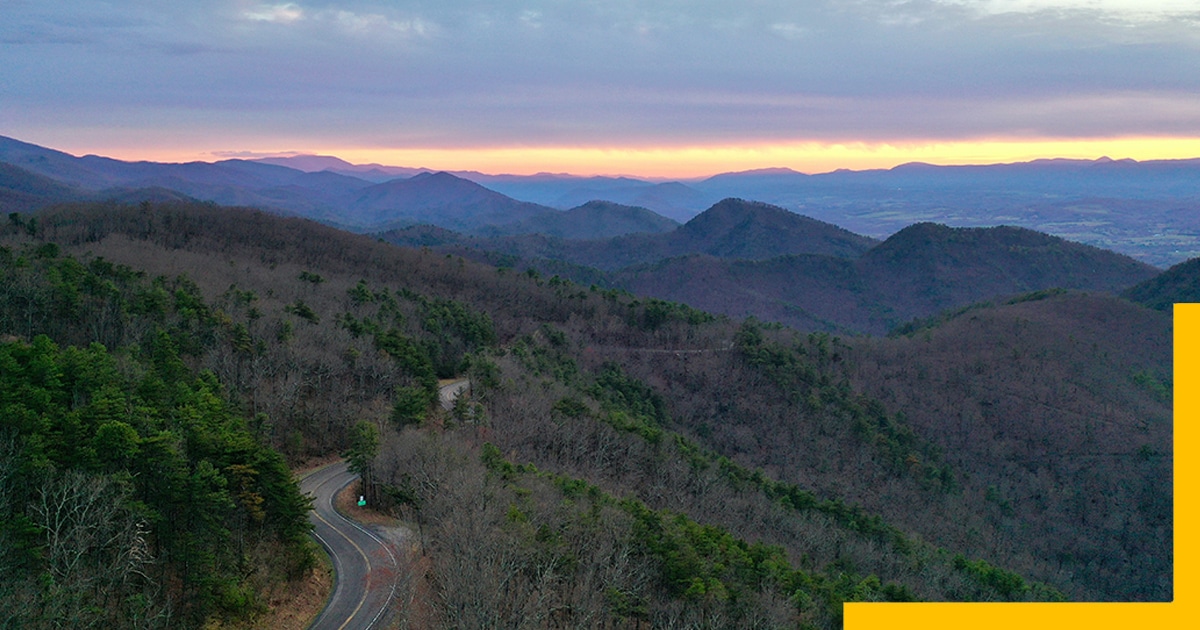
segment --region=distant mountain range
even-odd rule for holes
[[[0,136],[0,211],[27,212],[42,206],[69,201],[113,200],[127,202],[192,198],[227,205],[258,207],[283,214],[310,218],[357,231],[374,231],[420,224],[434,225],[466,233],[505,234],[545,233],[570,238],[598,238],[638,232],[660,232],[676,228],[678,223],[646,209],[611,204],[583,205],[575,213],[512,198],[455,175],[371,165],[359,168],[332,157],[307,157],[170,164],[147,162],[132,163],[93,156],[78,157]],[[308,171],[283,165],[301,165]]]
[[[658,182],[626,177],[577,177],[561,174],[541,174],[529,176],[491,175],[458,170],[454,174],[514,198],[563,209],[596,199],[644,207],[682,223],[722,199],[732,197],[762,201],[876,238],[884,238],[916,222],[936,222],[958,227],[1014,225],[1121,252],[1162,268],[1200,254],[1200,159],[1145,161],[1101,159],[1049,159],[1020,163],[977,166],[938,166],[914,162],[889,169],[834,172],[810,175],[784,168],[759,169],[675,182]],[[303,158],[289,158],[298,168]]]
[[[384,239],[399,245],[453,247],[457,250],[493,253],[531,264],[538,260],[550,260],[609,271],[614,271],[633,265],[700,253],[718,258],[757,260],[792,254],[817,254],[841,257],[857,257],[877,242],[834,226],[766,204],[735,199],[726,199],[674,230],[648,234],[624,234],[602,239],[572,240],[552,236],[545,232],[490,238],[430,230],[423,227],[389,231],[381,234]],[[603,207],[609,217],[623,206],[610,204]]]
[[[884,170],[846,171],[809,175],[782,168],[720,174],[706,179],[666,182],[623,177],[578,177],[564,174],[492,175],[469,171],[434,174],[428,170],[375,164],[355,165],[332,156],[301,156],[177,164],[120,161],[96,156],[79,157],[0,136],[0,162],[7,165],[0,183],[0,210],[23,211],[68,200],[193,198],[222,204],[259,207],[282,214],[303,216],[361,232],[428,223],[466,233],[494,236],[527,233],[539,226],[555,236],[601,238],[629,229],[654,232],[665,223],[637,221],[628,228],[619,227],[629,218],[608,217],[597,225],[595,214],[578,227],[550,227],[541,220],[518,226],[538,215],[578,207],[596,200],[646,209],[675,222],[685,222],[719,201],[730,197],[764,202],[874,238],[885,238],[914,223],[935,222],[957,227],[1020,226],[1120,252],[1163,268],[1200,254],[1200,161],[1050,160],[983,166],[937,166],[913,163]]]
[[[813,255],[794,255],[753,262],[689,258],[667,260],[655,265],[626,269],[617,275],[617,284],[633,292],[687,303],[698,308],[741,317],[751,315],[801,328],[882,334],[907,321],[984,300],[1056,288],[1116,292],[1157,275],[1157,269],[1119,254],[1021,228],[951,228],[935,224],[916,224],[896,234],[855,259]]]
[[[82,191],[53,179],[39,175],[7,163],[0,162],[0,208],[5,212],[29,212],[47,204],[78,199],[85,195]]]
[[[880,334],[908,321],[976,302],[1048,289],[1075,289],[1115,293],[1159,275],[1158,269],[1124,255],[1018,227],[955,228],[929,223],[915,224],[880,242],[765,204],[727,198],[671,233],[630,235],[587,241],[573,241],[541,235],[487,238],[419,227],[381,233],[383,239],[400,245],[428,247],[501,266],[532,268],[587,284],[594,283],[643,295],[684,303],[711,312],[780,322],[798,329]]]

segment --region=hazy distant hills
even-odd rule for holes
[[[575,241],[538,234],[490,238],[471,237],[423,226],[381,234],[384,239],[401,245],[431,247],[502,266],[531,267],[585,284],[598,283],[637,294],[685,303],[710,312],[780,322],[799,329],[882,334],[903,323],[976,302],[1047,289],[1076,289],[1114,294],[1158,275],[1158,269],[1117,253],[1018,227],[956,228],[927,223],[913,225],[880,242],[765,204],[730,199],[720,202],[672,232]]]
[[[0,211],[5,213],[16,212],[29,212],[46,205],[65,201],[78,200],[84,198],[83,192],[73,187],[65,185],[53,179],[42,176],[11,164],[0,163]]]
[[[749,199],[767,203],[874,238],[885,238],[913,223],[932,222],[958,227],[1020,226],[1116,251],[1164,268],[1200,254],[1200,160],[1049,160],[980,166],[938,166],[916,163],[885,169],[808,174],[780,168],[721,174],[699,180],[651,181],[628,177],[579,177],[565,174],[495,175],[455,170],[430,181],[428,170],[375,164],[355,165],[331,156],[302,156],[178,164],[121,161],[97,156],[78,157],[0,136],[0,161],[104,199],[109,189],[120,189],[122,199],[137,199],[137,190],[171,190],[188,197],[224,204],[252,206],[363,231],[425,223],[473,233],[514,234],[514,230],[480,230],[517,223],[553,209],[566,210],[597,200],[647,209],[682,224],[724,198]],[[39,197],[0,187],[0,193],[18,208],[39,203]],[[471,181],[504,199],[448,178]],[[593,239],[613,234],[609,231],[590,234]],[[420,176],[427,181],[400,184]]]
[[[434,238],[443,246],[455,245],[465,249],[498,253],[524,260],[547,259],[612,271],[636,264],[653,262],[674,257],[699,254],[729,259],[763,259],[792,254],[820,254],[834,256],[855,257],[868,250],[876,242],[833,225],[798,215],[770,205],[728,198],[673,231],[656,234],[629,234],[607,239],[569,240],[538,234],[491,238],[472,238],[438,233]],[[427,229],[389,231],[380,236],[400,245],[429,245],[431,234]],[[602,211],[609,215],[629,212],[619,205],[592,205],[593,211]]]
[[[656,264],[625,269],[614,276],[614,284],[640,294],[686,303],[702,309],[740,317],[752,316],[805,329],[840,330],[880,334],[905,321],[986,299],[1051,288],[1091,290],[1113,293],[1155,276],[1159,270],[1122,255],[1020,228],[951,228],[930,223],[908,227],[855,259],[813,255],[793,255],[757,261],[727,260],[696,256],[665,260]]]
[[[730,198],[719,202],[687,223],[671,236],[669,247],[671,254],[702,253],[724,258],[761,259],[790,254],[819,254],[843,257],[852,257],[863,253],[876,244],[874,240],[848,231],[837,226],[793,213],[772,205]]]
[[[602,187],[582,186],[573,188],[555,199],[551,205],[559,207],[566,207],[594,199],[602,199],[628,205],[645,207],[680,222],[686,221],[696,214],[696,209],[708,206],[715,200],[713,195],[704,193],[678,182],[651,183],[647,182],[637,182],[631,185],[619,187]]]
[[[699,191],[756,199],[839,225],[861,234],[882,238],[916,222],[935,222],[960,227],[983,227],[1006,224],[1024,227],[1120,252],[1163,267],[1200,254],[1200,160],[1175,160],[1136,162],[1129,160],[1053,160],[981,166],[936,166],[925,164],[908,164],[885,170],[845,171],[808,175],[781,168],[719,175],[689,185]]]
[[[552,237],[579,240],[608,238],[628,234],[670,232],[679,227],[679,223],[644,208],[628,206],[605,201],[590,201],[566,211],[549,210],[515,223],[487,227],[479,230],[481,234],[492,236],[502,236],[524,234],[541,234]]]
[[[517,201],[471,182],[446,173],[421,173],[409,179],[400,179],[368,187],[347,208],[344,219],[348,224],[365,226],[382,225],[400,222],[433,224],[457,230],[468,231],[492,224],[520,221],[551,209],[535,204]]]
[[[43,207],[59,203],[101,200],[123,203],[134,203],[144,201],[162,202],[171,201],[192,201],[192,197],[173,189],[161,186],[133,187],[113,187],[98,191],[91,191],[31,172],[8,163],[0,162],[0,213],[28,213]]]
[[[363,165],[356,165],[336,157],[313,155],[299,155],[287,157],[257,158],[251,161],[259,163],[285,167],[306,172],[319,172],[326,171],[338,174],[356,177],[370,182],[379,183],[398,178],[408,178],[431,169],[387,166],[375,163]]]
[[[985,227],[1004,224],[1025,227],[1120,252],[1163,267],[1200,254],[1200,160],[1167,160],[1159,161],[1051,159],[1024,163],[977,166],[938,166],[916,163],[885,169],[834,172],[810,175],[783,168],[720,174],[701,180],[658,183],[627,178],[571,178],[564,176],[463,176],[516,198],[562,208],[588,197],[641,206],[682,222],[723,198],[735,197],[765,202],[875,238],[883,238],[915,222],[936,222],[958,227]]]
[[[722,197],[700,191],[678,182],[656,183],[628,177],[582,177],[565,174],[542,173],[528,176],[485,174],[473,171],[446,171],[452,175],[469,180],[512,198],[564,210],[583,205],[592,200],[603,200],[628,206],[643,207],[679,222],[686,221]],[[332,156],[303,155],[289,157],[261,158],[254,161],[312,172],[326,170],[379,183],[399,178],[412,177],[432,169],[383,166],[379,164],[355,165]]]
[[[213,163],[199,162],[176,164],[145,162],[127,162],[94,156],[75,157],[65,153],[10,139],[0,137],[0,161],[10,164],[81,190],[87,198],[119,198],[124,200],[161,199],[167,189],[188,197],[230,205],[254,206],[286,214],[296,214],[324,220],[335,220],[339,208],[346,203],[357,190],[370,186],[370,182],[331,173],[307,173],[293,169],[241,160],[230,160]],[[145,195],[136,193],[140,189],[145,189]]]
[[[559,218],[555,208],[514,199],[456,175],[373,165],[355,166],[335,158],[315,156],[175,164],[144,162],[133,163],[92,156],[79,157],[7,138],[0,138],[0,164],[6,164],[5,179],[0,182],[0,199],[15,211],[29,211],[46,204],[72,200],[103,199],[165,201],[173,195],[231,205],[258,207],[284,214],[293,214],[363,231],[426,223],[468,233],[491,227],[490,234],[518,234],[538,231],[575,238],[595,238],[635,232],[658,232],[673,228],[677,224],[648,210],[619,209],[615,204],[585,209]]]

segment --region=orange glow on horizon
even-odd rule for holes
[[[941,165],[988,164],[1027,161],[1046,158],[1095,159],[1105,155],[1114,159],[1130,158],[1140,160],[1200,158],[1200,138],[1158,137],[1131,137],[1094,139],[993,139],[938,141],[910,140],[885,143],[863,142],[796,142],[709,146],[663,147],[575,147],[551,146],[455,148],[378,148],[339,146],[315,146],[300,153],[335,156],[355,164],[376,163],[386,165],[454,171],[477,171],[489,174],[569,173],[573,175],[624,175],[648,178],[698,178],[720,173],[765,168],[784,167],[811,174],[843,169],[856,170],[886,168],[909,162],[925,162]],[[125,160],[186,161],[213,161],[233,156],[228,143],[219,147],[89,147],[76,153],[94,153]],[[297,152],[257,149],[251,152],[257,156],[292,154]],[[291,149],[302,142],[270,140],[276,146],[292,144]]]

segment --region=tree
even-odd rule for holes
[[[396,398],[393,409],[392,418],[399,428],[412,425],[418,425],[426,419],[430,405],[429,396],[424,389],[412,387],[401,387],[396,390]]]
[[[351,428],[350,446],[343,455],[347,461],[349,469],[360,476],[364,494],[370,498],[372,503],[376,503],[377,499],[375,483],[371,471],[372,462],[379,452],[380,442],[379,432],[375,425],[367,421],[360,421]]]
[[[153,562],[147,537],[149,530],[141,518],[128,508],[123,488],[108,478],[75,471],[66,472],[45,478],[40,484],[29,507],[34,520],[42,530],[45,542],[46,574],[44,594],[46,605],[39,613],[50,626],[83,628],[121,625],[135,619],[164,621],[166,613],[148,597],[154,586],[147,572]],[[122,606],[114,607],[107,605],[112,597],[127,599]]]

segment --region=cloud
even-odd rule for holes
[[[359,38],[374,35],[390,36],[397,35],[430,36],[438,29],[433,22],[417,17],[398,17],[380,12],[358,11],[338,5],[325,7],[307,8],[294,3],[258,5],[241,12],[241,18],[250,22],[280,24],[294,26],[306,26],[313,32],[338,33]]]
[[[300,21],[305,18],[305,10],[293,3],[269,5],[258,5],[242,12],[242,17],[251,21],[290,24]]]
[[[1,134],[21,136],[22,124],[38,124],[87,129],[112,128],[133,136],[150,125],[271,139],[258,147],[301,147],[309,140],[436,146],[487,144],[736,142],[741,138],[891,139],[917,134],[940,137],[1002,136],[1027,133],[1096,134],[1199,133],[1200,31],[1186,21],[1134,17],[1186,11],[1196,0],[1155,2],[1104,0],[841,0],[729,2],[725,0],[524,0],[518,4],[479,0],[195,0],[188,2],[78,0],[67,7],[38,0],[0,0]]]
[[[769,25],[769,30],[787,39],[794,40],[799,40],[805,38],[809,33],[809,29],[793,23],[787,22],[775,23]]]
[[[1110,18],[1132,21],[1159,20],[1167,20],[1183,15],[1194,15],[1200,10],[1194,0],[933,0],[941,4],[960,6],[984,15],[1027,14],[1075,12],[1100,14]]]
[[[519,19],[525,24],[532,28],[538,29],[542,27],[542,14],[540,11],[532,10],[523,10],[520,15]]]
[[[331,22],[352,33],[363,33],[389,31],[396,33],[423,36],[431,35],[436,29],[436,25],[420,18],[400,19],[393,19],[381,14],[375,13],[365,14],[342,10],[319,13],[317,19]]]
[[[269,158],[294,157],[309,154],[299,151],[264,151],[242,150],[216,150],[207,152],[208,155],[221,159],[250,159]]]

